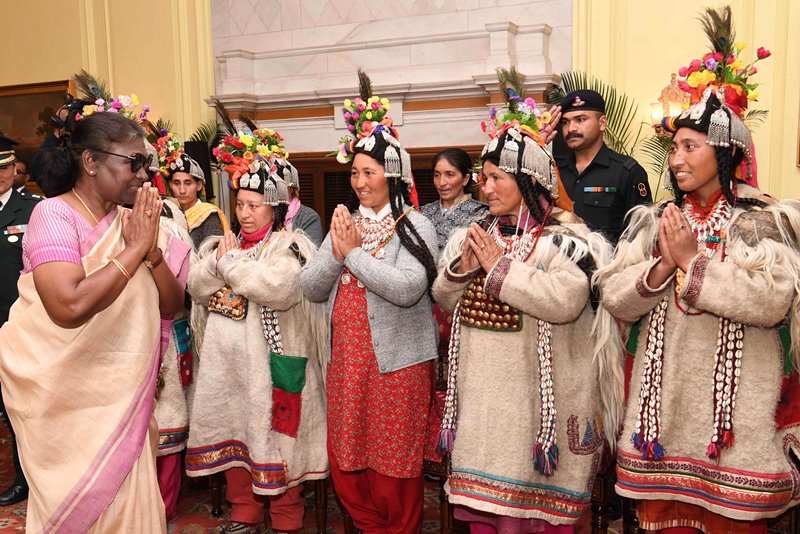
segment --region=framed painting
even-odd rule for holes
[[[0,128],[4,135],[20,143],[14,147],[18,157],[30,163],[32,156],[42,143],[47,135],[52,129],[50,118],[65,102],[65,97],[67,93],[74,95],[74,88],[69,80],[7,86],[0,86]]]

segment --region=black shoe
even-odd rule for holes
[[[28,495],[28,486],[24,485],[14,484],[1,494],[0,495],[0,506],[8,506],[19,503],[27,499]]]

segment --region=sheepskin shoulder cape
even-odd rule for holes
[[[247,314],[243,320],[234,320],[219,313],[209,312],[204,321],[193,318],[200,340],[195,389],[191,407],[186,469],[190,476],[203,476],[241,466],[251,471],[253,491],[259,494],[280,494],[306,480],[323,479],[328,475],[326,444],[326,407],[323,378],[326,331],[323,306],[306,300],[300,288],[301,264],[310,260],[315,252],[314,244],[300,231],[284,230],[272,235],[257,258],[250,258],[241,250],[230,251],[216,261],[217,238],[203,243],[190,270],[188,288],[193,300],[193,314],[206,309],[212,296],[226,285],[237,295],[246,298]],[[267,341],[262,323],[262,307],[276,311],[283,351],[279,351]]]
[[[483,290],[520,313],[520,331],[500,331],[460,324],[460,353],[457,364],[457,419],[451,459],[452,472],[445,487],[451,503],[503,516],[541,519],[555,525],[573,525],[590,505],[592,486],[603,452],[605,422],[615,428],[621,414],[601,409],[600,381],[607,383],[609,404],[622,406],[621,348],[613,319],[600,308],[596,314],[590,303],[590,271],[585,264],[603,265],[610,259],[611,247],[601,235],[590,232],[583,224],[556,224],[545,227],[532,254],[525,262],[503,257],[487,275]],[[539,336],[545,328],[551,329],[553,401],[557,412],[555,430],[560,459],[551,477],[535,470],[532,455],[541,423]],[[466,230],[456,231],[447,245],[433,289],[434,299],[444,308],[452,311],[477,273],[458,274],[457,270]]]
[[[635,356],[622,434],[618,446],[618,494],[635,499],[684,501],[733,519],[749,521],[777,516],[798,503],[800,492],[800,474],[790,455],[800,452],[798,414],[786,414],[782,397],[797,389],[797,344],[800,339],[800,252],[797,245],[800,232],[800,202],[786,201],[748,210],[736,208],[728,224],[725,257],[719,251],[709,259],[699,253],[691,263],[680,288],[672,277],[660,287],[648,287],[647,277],[659,259],[653,257],[661,210],[661,206],[636,208],[612,262],[596,274],[606,308],[620,320],[637,323],[628,346]],[[735,442],[712,461],[707,455],[714,427],[714,384],[717,346],[722,317],[744,326],[740,374],[732,419]],[[639,418],[639,400],[647,354],[647,339],[652,310],[665,299],[667,307],[663,338],[660,405],[660,442],[666,453],[660,460],[644,459],[632,442]],[[759,191],[748,186],[738,186],[738,197],[766,200]]]

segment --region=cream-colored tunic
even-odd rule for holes
[[[242,466],[252,472],[254,493],[270,495],[279,494],[304,481],[327,478],[325,399],[322,366],[326,335],[323,307],[304,299],[300,287],[301,262],[289,246],[296,245],[307,260],[315,251],[313,244],[300,231],[281,231],[271,237],[258,259],[248,259],[242,250],[233,250],[216,261],[216,239],[200,248],[199,257],[190,270],[189,289],[196,306],[206,307],[212,294],[228,283],[236,294],[247,298],[247,317],[238,322],[217,313],[209,313],[202,339],[190,416],[190,431],[186,459],[187,472],[191,476],[202,476]],[[284,355],[307,359],[301,397],[299,428],[296,437],[275,430],[277,414],[273,414],[274,387],[271,366],[271,349],[264,334],[258,303],[277,311]]]
[[[590,256],[584,237],[589,233],[584,225],[547,226],[528,262],[510,261],[506,275],[496,272],[502,260],[489,274],[485,286],[500,283],[499,300],[523,312],[521,332],[505,332],[474,328],[462,323],[457,378],[458,417],[452,455],[452,472],[445,487],[451,503],[504,516],[542,519],[552,524],[574,524],[590,504],[592,486],[603,450],[597,367],[593,362],[592,326],[594,314],[589,303],[590,281],[576,261],[578,256]],[[548,477],[535,470],[532,455],[540,424],[539,364],[537,318],[552,323],[552,361],[553,387],[557,412],[556,433],[560,459],[554,474]],[[433,287],[434,298],[445,309],[452,311],[475,273],[460,276],[455,272],[466,231],[455,232],[447,247],[440,272]]]
[[[737,208],[728,227],[728,260],[721,262],[722,254],[715,253],[708,263],[698,255],[692,262],[680,292],[676,295],[673,278],[657,289],[649,287],[646,282],[650,269],[660,260],[651,257],[659,219],[655,208],[643,208],[632,225],[636,230],[622,239],[610,272],[601,273],[603,302],[609,311],[623,321],[640,322],[623,431],[618,446],[618,493],[629,498],[685,501],[738,521],[777,516],[797,502],[799,488],[797,467],[788,458],[789,449],[797,450],[797,428],[776,430],[775,412],[779,402],[785,361],[778,331],[796,297],[796,270],[789,265],[797,262],[797,251],[783,244],[771,213],[745,213]],[[718,460],[710,460],[706,455],[713,431],[714,411],[712,398],[715,358],[721,316],[745,325],[740,380],[733,413],[734,445],[723,450]],[[644,460],[631,441],[636,428],[650,312],[665,297],[668,301],[664,337],[659,442],[667,452],[662,460]],[[740,196],[753,190],[741,188]]]

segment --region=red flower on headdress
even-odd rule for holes
[[[757,50],[757,55],[758,59],[765,59],[771,56],[771,52],[763,47],[759,47]]]

